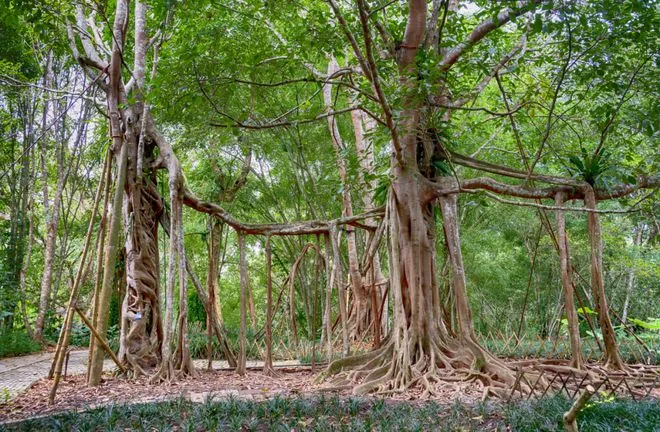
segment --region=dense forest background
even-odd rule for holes
[[[150,1],[145,15],[149,41],[141,91],[129,91],[119,105],[144,104],[178,159],[186,187],[203,200],[216,203],[241,223],[280,223],[345,217],[347,199],[356,215],[387,205],[392,178],[392,133],[372,94],[373,80],[366,79],[343,32],[359,34],[359,8],[338,0],[348,23],[341,24],[336,11],[323,1]],[[411,100],[433,100],[422,116],[425,135],[451,151],[499,166],[584,181],[604,192],[658,173],[658,153],[657,5],[654,1],[542,1],[479,42],[450,70],[443,69],[440,53],[460,44],[478,24],[500,13],[509,1],[432,1],[428,6],[440,19],[440,40],[416,52],[414,85],[403,85],[393,58],[410,48],[402,44],[410,10],[406,2],[367,2],[374,16],[375,64],[396,123]],[[111,138],[103,73],[93,68],[112,52],[115,1],[37,2],[4,0],[0,6],[0,356],[19,354],[57,341],[78,269],[82,267],[78,307],[91,314],[95,288],[104,269],[96,236],[101,220],[92,219],[97,188],[105,176],[118,176],[117,164],[107,173],[106,155]],[[492,351],[505,350],[499,343],[512,335],[538,345],[547,339],[569,344],[556,236],[547,228],[556,226],[553,200],[523,201],[480,190],[459,194],[457,215],[468,296],[475,332]],[[605,288],[618,340],[646,344],[646,350],[620,349],[630,361],[657,361],[660,308],[660,230],[656,189],[640,189],[620,198],[600,201]],[[275,358],[310,357],[310,345],[319,343],[326,325],[323,312],[328,273],[315,250],[326,250],[323,235],[271,236]],[[203,287],[216,281],[216,312],[234,349],[238,349],[241,290],[239,235],[223,221],[183,206],[182,224],[185,255]],[[581,337],[587,341],[601,338],[590,282],[592,253],[585,211],[565,211]],[[248,357],[262,356],[267,296],[266,237],[246,235]],[[187,285],[187,329],[192,357],[207,357],[207,309],[191,279]],[[114,264],[107,333],[112,347],[119,349],[127,252],[120,250]],[[452,279],[439,206],[432,210],[437,235],[433,237],[438,291],[449,294]],[[367,251],[368,231],[339,226],[340,279],[350,290],[349,233],[355,230],[360,256]],[[484,171],[440,158],[426,164],[437,175],[474,180]],[[169,236],[160,228],[156,238],[160,287],[168,285]],[[138,47],[130,36],[126,40],[120,75],[128,88],[135,79],[134,54]],[[154,169],[149,175],[162,198],[172,196],[167,172]],[[87,346],[90,331],[75,318],[72,344]],[[386,241],[375,254],[384,278],[391,276]],[[133,218],[127,218],[119,233],[120,245],[128,235]],[[91,218],[92,245],[80,266]],[[337,295],[330,300],[333,321],[342,307]],[[360,138],[355,130],[356,108],[365,133]],[[385,302],[385,317],[395,316],[391,298]],[[174,316],[181,306],[180,291],[174,291]],[[224,356],[214,338],[214,356]],[[352,342],[372,342],[372,334]],[[165,311],[164,289],[158,299]],[[383,336],[390,327],[385,318]]]

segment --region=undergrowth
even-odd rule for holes
[[[39,351],[41,348],[40,344],[35,341],[23,330],[13,330],[8,332],[0,332],[0,358],[24,355]]]
[[[562,431],[561,417],[571,404],[566,398],[556,397],[529,402],[517,402],[506,405],[487,403],[470,406],[460,404],[444,405],[433,403],[392,402],[376,399],[321,397],[314,398],[274,398],[261,402],[231,398],[216,402],[197,404],[181,399],[170,402],[127,406],[119,405],[78,413],[71,413],[27,421],[7,426],[7,431],[27,431],[31,430],[72,431],[120,431],[129,430],[142,431],[165,430],[199,431],[232,430],[251,431],[334,430],[357,431],[436,431],[440,430],[503,431]],[[578,418],[581,431],[651,431],[660,429],[660,409],[656,400],[635,402],[628,400],[611,400],[589,404]]]

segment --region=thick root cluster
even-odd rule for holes
[[[333,386],[341,387],[352,386],[355,394],[372,393],[382,395],[390,395],[404,392],[414,388],[422,389],[422,397],[438,397],[437,385],[451,385],[458,392],[463,384],[480,386],[484,398],[490,395],[502,396],[515,385],[519,385],[525,390],[529,390],[530,383],[518,383],[516,370],[508,366],[487,352],[472,340],[464,341],[453,340],[450,344],[444,344],[437,341],[425,341],[421,338],[402,338],[398,342],[390,337],[381,348],[368,353],[349,357],[332,362],[324,372],[317,378],[317,383],[332,376],[331,382]],[[537,374],[537,386],[547,385],[541,375]]]
[[[451,346],[434,342],[422,344],[421,340],[410,340],[405,344],[397,344],[390,337],[379,349],[363,354],[348,357],[334,361],[316,379],[317,383],[328,380],[332,389],[352,388],[355,394],[393,395],[412,390],[421,391],[421,398],[433,398],[446,396],[448,386],[457,395],[469,388],[480,391],[482,399],[492,396],[507,400],[513,397],[539,397],[548,393],[563,392],[572,397],[588,385],[610,392],[627,391],[632,397],[643,396],[649,385],[653,386],[660,375],[660,368],[640,365],[628,365],[625,371],[613,372],[596,363],[580,368],[570,367],[570,360],[534,359],[505,362],[496,358],[473,341],[452,341]]]

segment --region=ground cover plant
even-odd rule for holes
[[[258,402],[231,398],[217,402],[194,403],[183,400],[169,402],[131,405],[118,405],[77,413],[62,414],[13,424],[4,429],[10,431],[42,430],[47,431],[78,431],[93,430],[116,431],[131,430],[140,431],[165,430],[218,431],[223,430],[272,431],[310,430],[317,431],[343,430],[348,431],[452,431],[459,430],[482,431],[564,431],[561,417],[571,404],[567,399],[558,397],[529,402],[487,403],[471,406],[458,403],[443,405],[432,402],[396,402],[359,398],[317,397],[309,398],[278,398]],[[585,409],[579,418],[581,430],[589,432],[616,431],[653,431],[660,427],[660,408],[655,401],[614,400],[595,402]]]

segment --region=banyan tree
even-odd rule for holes
[[[476,339],[461,248],[459,195],[478,192],[509,204],[533,207],[542,215],[543,228],[555,235],[575,370],[583,368],[573,291],[572,269],[564,218],[565,211],[584,215],[590,239],[592,293],[605,346],[605,366],[615,369],[626,368],[618,352],[603,282],[602,239],[597,203],[658,186],[660,178],[642,173],[632,180],[605,186],[586,175],[538,174],[551,131],[562,118],[556,110],[557,98],[571,68],[596,44],[621,35],[610,33],[587,35],[577,44],[571,27],[598,5],[553,3],[540,1],[492,2],[489,15],[461,16],[459,2],[451,0],[409,0],[404,7],[385,2],[327,0],[303,2],[326,25],[319,30],[334,42],[311,62],[288,53],[311,76],[297,81],[315,83],[323,97],[324,112],[311,119],[238,120],[222,112],[199,78],[199,91],[219,118],[209,126],[244,131],[292,127],[307,122],[326,121],[342,189],[341,200],[342,214],[330,220],[259,224],[240,222],[217,203],[200,200],[190,188],[170,142],[157,123],[149,98],[150,82],[158,72],[159,59],[175,29],[178,9],[193,7],[185,3],[170,6],[158,27],[148,28],[148,1],[117,0],[114,14],[84,2],[75,4],[75,19],[67,23],[70,50],[105,100],[110,137],[104,180],[97,193],[102,230],[97,243],[98,267],[92,321],[101,341],[108,331],[108,302],[113,288],[115,263],[121,254],[125,269],[118,363],[131,376],[148,375],[157,381],[195,374],[187,339],[187,284],[192,280],[218,338],[225,339],[214,306],[188,264],[183,236],[183,208],[205,213],[237,232],[241,251],[241,351],[238,358],[238,370],[245,369],[245,236],[263,236],[266,240],[269,294],[267,339],[271,318],[270,241],[273,236],[306,235],[325,236],[323,257],[319,242],[303,251],[315,250],[328,274],[328,295],[337,288],[344,353],[348,353],[350,342],[370,330],[378,341],[372,351],[342,358],[330,364],[322,377],[337,376],[355,383],[355,392],[400,392],[417,385],[432,394],[438,381],[482,381],[487,392],[497,393],[517,380],[515,371],[484,349]],[[504,74],[524,66],[531,37],[552,39],[564,56],[547,66],[556,73],[535,142],[530,142],[517,125],[514,115],[528,102],[510,100],[502,84]],[[474,110],[508,120],[523,168],[502,166],[462,154],[450,127],[455,117]],[[384,141],[389,163],[384,207],[378,207],[374,195],[373,165],[376,134]],[[344,156],[351,141],[360,157],[360,177],[366,192],[360,204],[351,201],[351,182]],[[253,24],[268,29],[275,46],[289,46],[278,16],[272,20],[255,6]],[[99,384],[105,350],[95,341],[90,348],[89,385]],[[603,154],[603,146],[619,109],[628,99],[624,91],[617,109],[609,113],[593,151],[594,157]],[[503,98],[502,111],[478,107],[476,100],[491,89]],[[158,232],[162,229],[169,236],[167,268],[159,268]],[[442,291],[439,282],[439,255],[447,258],[450,292]],[[324,313],[324,333],[332,354],[332,321],[329,296]],[[346,239],[348,273],[342,274],[340,237]],[[338,117],[350,112],[352,133],[339,129]],[[457,78],[468,73],[477,78],[469,88]],[[111,28],[103,28],[101,14],[113,15]],[[554,26],[548,37],[538,30],[548,23]],[[251,163],[247,157],[245,173],[236,176],[243,184]],[[225,343],[225,355],[235,364],[234,355]],[[548,211],[556,214],[556,227],[549,222]],[[166,184],[159,184],[159,171],[166,173]],[[613,26],[621,24],[613,18],[601,18]],[[584,201],[584,207],[569,206],[572,201]],[[160,273],[166,274],[166,286],[160,286]],[[460,167],[479,175],[463,176]],[[629,78],[628,89],[638,76],[636,71]],[[217,261],[217,245],[209,248]],[[389,7],[401,16],[391,19]],[[164,291],[164,311],[158,301]],[[69,314],[76,309],[73,294]],[[236,2],[237,9],[252,2]],[[256,85],[253,79],[238,84]],[[476,60],[488,53],[482,65]]]

